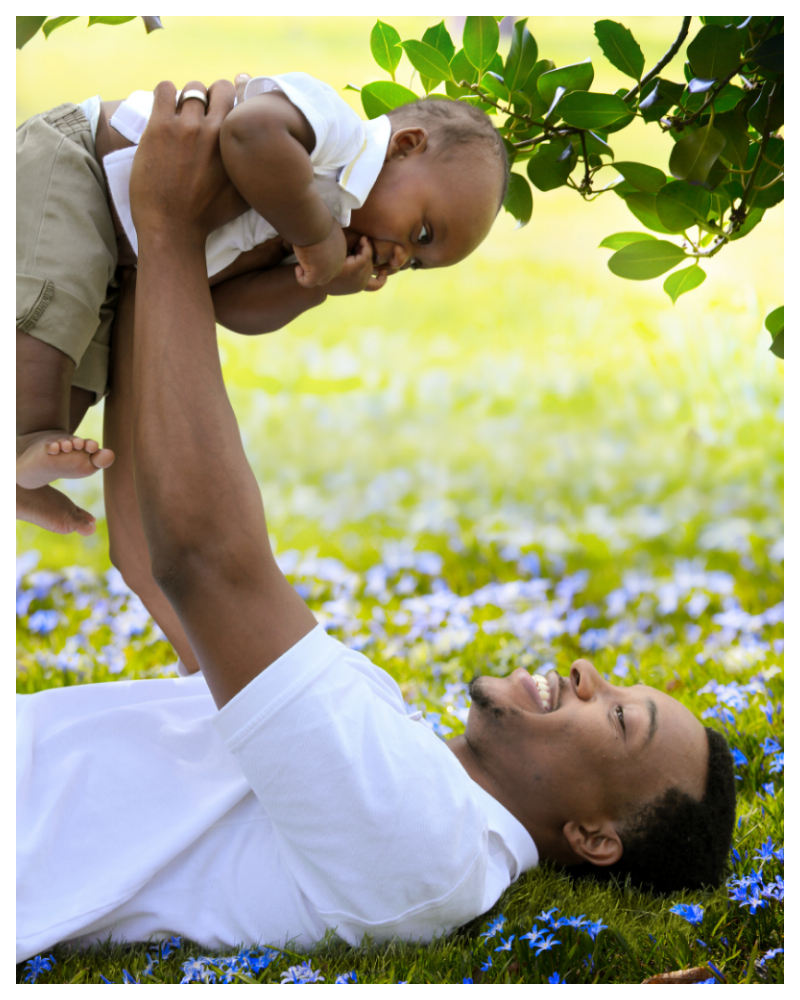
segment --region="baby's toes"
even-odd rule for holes
[[[98,469],[104,469],[108,467],[114,462],[115,456],[112,450],[105,448],[101,448],[97,451],[90,454],[90,462]]]
[[[99,448],[99,444],[96,440],[92,439],[85,439],[84,444],[84,451],[89,454],[93,454],[97,452]]]
[[[73,449],[73,441],[72,437],[65,437],[52,440],[46,443],[45,448],[47,454],[52,455],[57,455],[63,453],[70,453]]]

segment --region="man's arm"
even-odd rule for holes
[[[213,306],[206,273],[205,246],[214,202],[228,183],[219,154],[219,128],[233,101],[233,86],[220,81],[211,90],[207,115],[199,101],[191,100],[176,109],[174,86],[164,82],[156,88],[153,112],[137,152],[131,178],[131,201],[140,247],[136,300],[134,351],[134,455],[137,497],[155,579],[174,607],[195,652],[216,703],[220,707],[316,626],[316,619],[276,565],[268,539],[260,490],[244,453],[236,421],[224,387],[216,339]]]
[[[104,441],[115,450],[116,462],[104,472],[104,496],[109,535],[110,559],[131,589],[135,592],[169,640],[187,671],[196,672],[199,666],[175,611],[153,578],[147,544],[139,512],[134,482],[132,430],[133,418],[133,339],[135,271],[124,273],[119,303],[116,312],[112,341],[110,382],[111,390],[104,407]]]

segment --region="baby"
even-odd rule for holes
[[[209,279],[218,322],[233,331],[248,334],[272,332],[330,296],[380,289],[397,270],[448,266],[462,260],[484,240],[505,197],[509,167],[501,138],[486,114],[462,102],[428,99],[398,108],[364,122],[331,87],[301,72],[271,77],[237,77],[237,104],[225,120],[219,139],[223,162],[236,191],[234,201],[219,206],[219,226],[211,233],[206,246]],[[114,453],[74,434],[88,407],[106,394],[110,336],[118,290],[116,267],[135,264],[138,246],[128,201],[131,164],[154,103],[152,93],[137,91],[123,102],[102,102],[98,96],[78,105],[65,104],[29,120],[17,131],[17,517],[56,532],[92,534],[95,519],[47,484],[58,478],[83,478],[113,463]],[[205,88],[189,86],[178,100],[206,100]]]

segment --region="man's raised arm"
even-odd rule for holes
[[[234,198],[219,155],[219,127],[233,104],[233,86],[220,81],[210,89],[207,115],[201,101],[192,98],[176,108],[174,86],[164,82],[156,88],[153,112],[136,154],[131,179],[131,204],[139,241],[134,348],[134,457],[137,495],[154,576],[176,610],[219,708],[316,625],[314,616],[277,567],[270,548],[260,490],[244,453],[237,424],[224,387],[217,345],[213,306],[207,278],[205,243],[209,231],[219,224],[220,206]],[[205,90],[201,84],[190,83],[185,89]]]

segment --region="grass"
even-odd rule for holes
[[[225,376],[263,494],[273,541],[288,574],[333,632],[390,671],[443,737],[460,731],[467,704],[463,686],[474,674],[554,664],[562,671],[581,654],[619,684],[642,680],[663,687],[722,730],[744,755],[731,877],[762,868],[765,885],[782,875],[782,861],[753,857],[765,841],[783,845],[783,774],[768,737],[783,745],[783,616],[776,608],[782,599],[782,364],[770,354],[762,317],[783,300],[778,254],[781,211],[715,259],[704,287],[672,307],[656,282],[630,284],[611,277],[597,243],[610,232],[632,228],[618,200],[586,206],[564,191],[537,198],[532,224],[516,234],[504,218],[478,253],[450,272],[398,276],[380,294],[330,302],[273,337],[248,339],[220,333]],[[726,889],[660,899],[623,887],[578,882],[545,867],[526,874],[476,926],[422,948],[397,943],[353,949],[328,940],[308,960],[329,981],[354,969],[360,982],[545,982],[556,971],[569,982],[635,983],[666,970],[713,963],[728,983],[782,982],[783,939],[783,900],[766,896],[753,913]],[[278,63],[263,68],[263,40],[247,18],[170,21],[168,31],[146,38],[136,24],[117,29],[68,27],[18,55],[18,117],[96,92],[117,96],[167,76],[216,75],[302,68],[313,57],[316,73],[337,85],[374,78],[366,53],[367,21],[268,18],[256,26],[277,44]],[[170,672],[172,651],[109,570],[100,484],[90,479],[66,488],[102,519],[95,539],[59,538],[20,524],[17,637],[17,691]],[[108,946],[77,953],[55,948],[56,965],[36,978],[42,983],[123,981],[123,969],[143,982],[181,982],[184,963],[205,953],[185,940],[145,975],[148,954],[159,958],[158,945]],[[535,19],[541,51],[567,63],[593,53],[589,19]],[[607,925],[593,942],[585,930],[557,929],[561,944],[539,956],[520,939],[554,905],[562,916],[582,915]],[[650,59],[665,49],[674,18],[626,18]],[[474,596],[492,583],[547,578],[540,599],[517,600],[509,590]],[[284,952],[249,979],[272,982],[302,958]],[[681,902],[704,907],[697,928],[669,910]],[[446,590],[466,600],[441,612],[431,595]],[[501,912],[505,923],[490,940],[481,936]],[[584,619],[558,634],[545,622]],[[224,977],[220,955],[205,974]],[[97,434],[102,426],[99,409],[87,421]],[[494,951],[512,933],[510,951]]]

